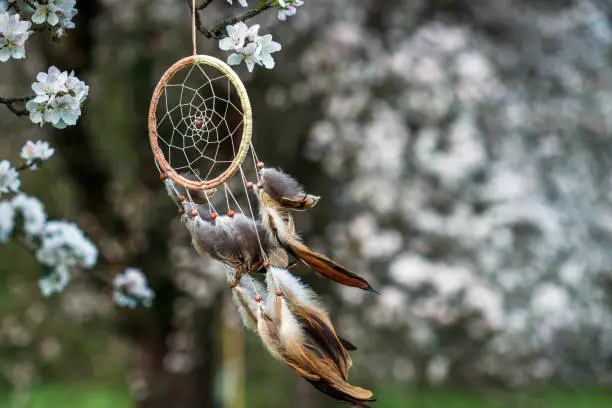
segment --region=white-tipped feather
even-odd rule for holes
[[[284,296],[286,296],[297,299],[301,302],[318,309],[323,312],[317,297],[313,290],[306,285],[296,276],[285,269],[271,266],[266,273],[266,283],[272,292],[280,289]]]
[[[269,296],[276,296],[275,302],[280,302],[281,323],[279,329],[281,344],[286,347],[289,344],[302,344],[304,341],[304,334],[301,325],[291,311],[285,299],[276,295],[273,293]]]
[[[280,316],[278,316],[275,310],[274,304],[268,305],[262,301],[257,306],[257,330],[263,343],[274,358],[283,361],[285,360],[281,354],[281,344],[279,336],[279,322]]]
[[[265,293],[265,287],[259,282],[253,279],[244,279],[237,286],[233,288],[233,300],[243,321],[244,326],[253,331],[257,331],[257,326],[258,304],[255,300],[255,296]]]

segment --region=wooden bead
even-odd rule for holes
[[[267,269],[270,267],[270,262],[266,261],[263,263],[263,267]]]
[[[160,180],[165,181],[167,179],[167,175],[165,173],[161,173],[160,176]]]
[[[183,213],[185,212],[184,208],[178,208],[178,211],[177,211],[179,215],[185,214]]]
[[[260,295],[256,295],[254,298],[256,302],[261,302],[262,300],[262,296]]]
[[[263,169],[264,167],[264,163],[260,161],[260,163],[259,161],[256,165],[258,169]]]
[[[209,217],[211,220],[215,220],[217,218],[217,214],[216,212],[212,212]]]
[[[257,188],[259,189],[263,188],[263,184],[260,182],[257,183]]]
[[[193,218],[194,217],[198,216],[198,211],[196,210],[192,210],[190,214]]]
[[[251,182],[247,182],[246,184],[246,188],[248,189],[252,189],[253,187],[253,183]]]
[[[227,212],[227,216],[232,217],[236,214],[235,213],[233,210],[228,210]]]
[[[181,195],[180,194],[177,198],[179,202],[183,202],[184,200],[184,196]]]
[[[277,289],[276,291],[276,295],[278,296],[282,296],[282,294],[283,294],[281,289]]]

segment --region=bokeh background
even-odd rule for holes
[[[382,293],[378,297],[321,280],[299,266],[295,271],[321,293],[339,330],[360,348],[353,356],[352,382],[374,389],[378,408],[423,407],[591,407],[612,407],[612,3],[607,0],[307,0],[294,17],[279,23],[273,11],[253,19],[283,45],[274,70],[238,68],[254,105],[255,145],[264,162],[282,167],[323,198],[317,208],[296,218],[307,241],[365,276]],[[146,121],[150,96],[159,77],[170,64],[191,52],[189,9],[185,0],[80,0],[76,28],[58,45],[37,35],[28,41],[28,60],[0,66],[0,96],[25,96],[35,74],[50,65],[75,72],[92,87],[79,125],[58,132],[38,128],[0,106],[2,157],[16,159],[24,140],[45,138],[57,152],[41,171],[23,173],[23,190],[41,197],[51,217],[76,221],[101,250],[97,272],[111,276],[131,265],[143,269],[157,295],[152,309],[124,310],[115,306],[107,288],[82,275],[63,294],[44,299],[36,286],[41,267],[19,245],[0,245],[0,405],[7,407],[154,408],[339,407],[268,354],[254,334],[243,332],[218,266],[197,257],[156,173],[147,139]],[[215,0],[201,16],[208,27],[243,9]],[[225,58],[214,41],[198,36],[199,52]]]

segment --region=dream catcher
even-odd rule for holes
[[[373,400],[373,392],[348,384],[348,371],[352,364],[349,352],[356,349],[352,344],[338,336],[326,312],[317,298],[316,294],[288,271],[294,264],[301,263],[323,277],[342,284],[376,292],[366,280],[324,255],[311,250],[301,239],[295,229],[293,219],[294,213],[311,209],[318,203],[319,197],[305,193],[298,182],[280,170],[266,167],[258,158],[252,143],[252,111],[246,90],[236,73],[225,63],[213,57],[196,54],[195,31],[193,37],[193,55],[177,62],[166,71],[155,88],[149,111],[149,136],[157,168],[170,196],[175,202],[183,221],[191,236],[193,246],[200,255],[212,257],[222,263],[236,304],[245,326],[258,334],[268,350],[321,391],[339,400],[362,406]]]

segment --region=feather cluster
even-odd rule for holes
[[[356,349],[352,344],[338,336],[327,313],[313,291],[287,270],[292,265],[290,258],[298,260],[324,277],[342,284],[376,292],[366,280],[304,244],[295,230],[292,213],[315,207],[321,197],[307,194],[296,180],[278,169],[261,169],[259,173],[261,180],[260,188],[253,186],[258,199],[260,219],[256,220],[241,213],[230,212],[205,219],[199,215],[204,213],[202,203],[208,200],[207,193],[182,190],[171,182],[167,182],[168,192],[182,208],[182,219],[191,236],[193,246],[200,255],[206,255],[236,269],[234,276],[229,278],[233,299],[245,326],[259,335],[263,343],[272,355],[286,364],[320,391],[336,399],[358,406],[367,407],[367,403],[374,400],[372,391],[349,384],[347,375],[353,363],[348,352]],[[189,194],[190,200],[175,199],[177,194]],[[252,277],[265,273],[265,279],[263,283]],[[203,202],[192,197],[204,198]]]

